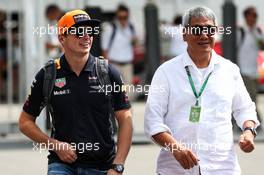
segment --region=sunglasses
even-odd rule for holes
[[[87,35],[90,37],[94,36],[96,33],[95,29],[92,27],[85,27],[82,26],[78,27],[71,27],[67,33],[68,34],[74,35],[78,38],[81,38]]]
[[[258,17],[256,13],[249,13],[249,16],[250,14],[253,18],[257,18]]]
[[[190,26],[188,27],[189,31],[188,29],[189,34],[196,35],[194,36],[199,36],[203,34],[205,34],[209,36],[215,35],[215,34],[217,31],[217,27],[212,25],[203,26],[199,25],[193,25],[195,26]]]
[[[118,16],[118,19],[121,20],[127,20],[128,18],[128,16]]]

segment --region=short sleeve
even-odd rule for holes
[[[260,40],[264,41],[264,34],[262,30],[260,29],[262,28],[257,28],[256,35],[257,39]]]
[[[42,69],[36,74],[35,79],[32,83],[31,87],[30,92],[23,106],[23,110],[27,113],[35,117],[39,116],[39,115],[41,111],[44,107],[43,102],[43,93],[42,93],[44,74],[44,70]]]

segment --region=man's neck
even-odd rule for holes
[[[190,57],[194,63],[197,67],[198,68],[204,68],[208,67],[209,64],[211,59],[211,53],[196,53],[195,54],[188,50],[188,53]]]
[[[117,23],[123,30],[128,24],[128,22],[124,23],[120,23],[122,22],[117,21]]]
[[[65,57],[72,71],[76,73],[77,76],[79,76],[84,67],[85,66],[89,56],[89,53],[85,54],[80,54],[78,55],[70,53],[65,52]]]

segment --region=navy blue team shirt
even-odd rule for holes
[[[75,167],[75,165],[105,170],[109,168],[115,157],[115,144],[112,136],[111,123],[109,119],[109,106],[108,99],[104,92],[100,91],[100,85],[95,68],[95,57],[90,54],[87,62],[79,76],[76,75],[70,68],[63,54],[60,59],[55,83],[51,97],[51,104],[54,110],[54,124],[55,129],[54,138],[60,141],[71,143],[77,148],[77,161],[70,165]],[[31,88],[31,92],[26,101],[22,109],[27,113],[35,117],[39,116],[40,113],[43,108],[43,95],[42,91],[44,75],[44,71],[42,68],[37,74]],[[130,108],[130,104],[127,96],[125,92],[117,88],[116,91],[112,91],[112,104],[114,111],[116,111]],[[118,86],[122,87],[123,83],[119,73],[110,63],[109,65],[109,75],[112,85]],[[48,157],[49,161],[49,164],[55,162],[61,162],[58,156],[51,150]]]

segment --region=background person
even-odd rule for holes
[[[257,104],[258,84],[258,75],[257,62],[258,54],[260,50],[264,50],[264,36],[261,30],[257,25],[257,20],[258,16],[255,8],[253,7],[247,7],[244,11],[244,16],[246,24],[246,25],[238,29],[238,65],[239,65],[244,82],[252,100]],[[257,109],[258,119],[261,120],[261,117]]]
[[[129,17],[130,13],[128,8],[123,5],[119,5],[116,12],[116,17],[114,21],[110,24],[109,28],[105,29],[102,38],[102,42],[103,56],[108,59],[116,68],[122,76],[125,85],[132,85],[133,73],[133,66],[132,62],[134,57],[133,48],[136,44],[137,40],[134,27],[130,21],[129,22]],[[128,94],[131,98],[131,93],[128,92]]]
[[[48,31],[50,31],[50,32],[46,34],[46,51],[48,59],[48,60],[53,58],[54,59],[60,56],[61,56],[62,50],[63,49],[58,39],[58,33],[56,32],[57,26],[56,26],[58,19],[62,16],[62,12],[60,8],[55,4],[50,4],[46,9],[46,16],[48,24]]]
[[[172,37],[170,47],[170,51],[172,56],[175,57],[181,54],[186,51],[187,47],[187,43],[183,40],[182,29],[183,31],[182,22],[182,16],[180,15],[176,15],[173,22],[173,32],[174,30]]]

